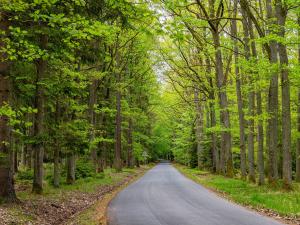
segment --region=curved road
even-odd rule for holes
[[[115,199],[111,202],[108,209],[109,225],[280,225],[280,223],[239,206],[217,196],[200,185],[185,177],[169,164],[159,164],[148,172],[140,179],[129,186],[117,195]]]

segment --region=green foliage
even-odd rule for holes
[[[94,177],[96,175],[96,171],[95,167],[91,161],[90,160],[86,160],[82,159],[81,160],[77,160],[76,165],[75,175],[76,179],[78,179],[90,177]],[[98,178],[100,178],[99,176]]]
[[[17,175],[17,179],[22,180],[27,180],[29,181],[33,179],[33,170],[27,169],[23,170],[18,171]]]

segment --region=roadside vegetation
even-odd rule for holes
[[[37,195],[31,192],[31,180],[30,176],[21,176],[16,179],[16,183],[17,197],[22,203],[15,205],[4,204],[0,212],[1,224],[27,224],[29,221],[32,224],[89,224],[99,224],[100,219],[105,221],[105,211],[110,199],[108,197],[142,174],[151,167],[150,165],[137,168],[126,168],[121,172],[116,172],[115,169],[106,168],[103,173],[93,173],[93,167],[85,167],[85,171],[82,177],[77,179],[72,186],[62,181],[60,188],[58,189],[52,186],[51,179],[44,179],[44,190],[42,195]],[[47,163],[45,172],[47,173],[49,169]],[[77,221],[77,214],[79,216]]]
[[[255,209],[267,215],[275,217],[279,214],[278,218],[289,220],[295,223],[299,223],[300,211],[300,186],[297,182],[293,184],[293,191],[285,191],[279,183],[278,186],[269,185],[259,186],[237,178],[230,178],[214,174],[208,171],[204,171],[180,165],[176,165],[176,168],[185,175],[196,182],[199,183],[226,198],[235,202]]]

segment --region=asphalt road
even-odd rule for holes
[[[110,204],[108,210],[109,225],[279,225],[280,223],[239,206],[221,198],[200,185],[185,177],[172,166],[168,164],[160,164],[155,167],[146,173],[143,177],[120,192]]]

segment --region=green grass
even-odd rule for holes
[[[223,193],[227,196],[232,200],[240,204],[252,206],[256,208],[265,208],[273,210],[281,215],[295,217],[295,216],[300,217],[300,188],[299,184],[293,184],[293,191],[286,191],[278,187],[273,187],[266,185],[262,186],[258,186],[242,180],[233,178],[228,178],[218,175],[214,175],[207,172],[196,170],[198,169],[192,169],[179,165],[175,166],[184,174],[195,181],[207,187],[218,191]]]
[[[76,180],[74,184],[71,185],[67,184],[63,180],[59,188],[55,188],[49,181],[45,180],[44,182],[43,197],[53,199],[53,198],[57,199],[64,198],[65,193],[74,191],[78,191],[86,193],[92,193],[96,191],[97,187],[104,185],[108,185],[116,183],[124,177],[129,174],[134,173],[135,169],[129,169],[125,168],[120,174],[111,169],[106,169],[104,174],[98,174],[95,176]],[[16,193],[21,200],[29,200],[33,199],[40,198],[40,195],[32,194],[30,188],[25,191],[20,192]],[[17,179],[17,183],[29,186],[31,185],[31,181],[18,181]]]

